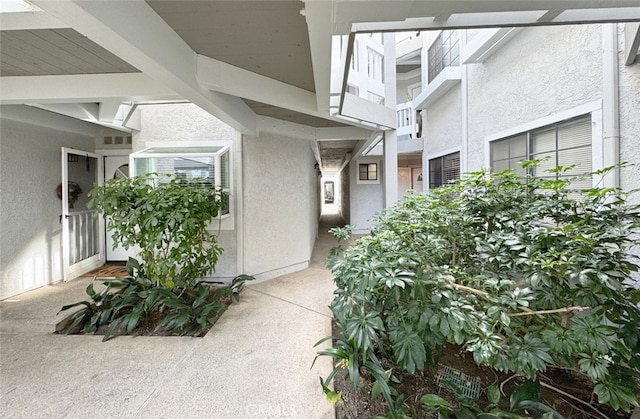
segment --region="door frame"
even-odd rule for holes
[[[102,184],[107,181],[106,166],[106,158],[111,157],[128,157],[130,168],[130,175],[132,170],[130,159],[130,155],[133,153],[133,149],[101,149],[95,151],[100,154],[103,164],[103,169],[100,175]],[[107,257],[109,252],[109,245],[108,241],[109,235],[104,217],[100,217],[103,223],[101,229],[104,236],[103,241],[103,246],[105,257],[105,262],[120,262],[128,260],[126,259],[123,260],[119,259],[110,259]],[[128,250],[132,253],[127,256],[135,257],[137,246],[135,246],[133,251],[130,249]]]
[[[95,254],[81,261],[74,264],[70,264],[70,240],[69,207],[68,199],[64,199],[68,196],[68,183],[69,179],[68,172],[68,156],[71,154],[95,158],[97,166],[96,169],[96,180],[99,186],[103,184],[103,161],[102,156],[93,152],[65,147],[61,147],[61,153],[62,203],[62,214],[61,218],[62,224],[62,255],[63,281],[68,281],[76,278],[83,274],[99,267],[103,265],[105,261],[104,242],[104,221],[100,216],[98,219],[98,252]]]

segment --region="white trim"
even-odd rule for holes
[[[251,289],[251,285],[259,283],[284,275],[300,271],[309,267],[310,260],[301,262],[272,270],[266,271],[259,273],[253,273],[249,275],[254,276],[255,280],[251,281],[246,285]]]
[[[491,142],[497,140],[502,139],[526,132],[545,126],[550,125],[583,115],[589,114],[602,109],[602,100],[596,100],[579,106],[544,117],[510,128],[506,130],[485,136],[485,142]]]
[[[430,169],[429,164],[430,160],[443,157],[455,153],[460,153],[460,175],[462,175],[462,146],[457,146],[444,150],[440,151],[434,154],[424,153],[424,162],[422,170],[423,174],[423,190],[427,191],[431,190],[430,186]]]
[[[356,159],[356,183],[360,185],[374,185],[381,184],[382,176],[383,176],[382,169],[382,158],[372,157],[360,157]],[[377,164],[376,170],[377,172],[377,180],[360,180],[359,173],[359,168],[360,164],[373,164]]]
[[[441,157],[458,152],[461,152],[462,147],[460,146],[456,146],[448,149],[431,154],[425,152],[425,156],[427,157],[427,164],[429,160]]]
[[[591,127],[592,137],[591,141],[592,153],[591,161],[592,167],[591,171],[596,171],[605,167],[604,160],[606,152],[603,130],[603,115],[602,102],[598,100],[564,111],[535,120],[501,132],[502,133],[493,134],[485,137],[484,148],[484,164],[485,168],[491,168],[490,147],[492,142],[502,140],[520,134],[528,133],[532,131],[562,122],[577,117],[589,115],[591,120]],[[602,176],[593,176],[592,183],[593,187],[602,186],[601,182]],[[530,150],[526,150],[528,155]]]

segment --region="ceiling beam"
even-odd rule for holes
[[[313,71],[314,75],[317,106],[318,111],[328,116],[330,112],[331,68],[331,55],[333,27],[333,9],[334,1],[320,1],[305,0],[303,14],[305,15],[308,29]]]
[[[127,101],[170,100],[182,99],[177,94],[162,84],[152,79],[144,73],[117,73],[112,74],[55,75],[49,76],[26,76],[4,77],[0,78],[3,93],[0,97],[0,104],[50,103],[100,102],[110,100]]]
[[[70,26],[48,14],[43,12],[18,12],[16,13],[0,13],[0,28],[3,30],[26,30],[49,29],[56,29],[67,28]]]
[[[319,117],[327,117],[317,111],[317,101],[314,93],[258,74],[202,55],[197,55],[196,73],[198,82],[204,87],[213,91],[220,92],[295,111]]]
[[[132,130],[112,121],[99,120],[99,104],[95,103],[62,103],[60,104],[30,104],[30,106],[83,121],[129,133]]]
[[[209,90],[199,85],[196,76],[196,54],[146,2],[141,0],[122,1],[115,4],[110,1],[95,1],[65,0],[61,1],[31,0],[34,4],[140,70],[162,83],[184,98],[194,103],[240,132],[247,134],[257,134],[257,116],[240,98]]]

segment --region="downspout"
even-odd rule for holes
[[[461,63],[461,73],[462,77],[461,84],[462,122],[460,162],[460,174],[461,176],[469,171],[468,168],[468,66]],[[467,44],[467,30],[461,30],[462,34],[461,39],[463,46]]]
[[[613,166],[619,163],[619,148],[620,136],[619,113],[619,84],[618,49],[618,28],[616,23],[603,24],[602,28],[603,34],[603,53],[602,120],[603,127],[602,160],[603,167],[608,167]],[[620,183],[619,167],[604,175],[601,187],[618,187]]]

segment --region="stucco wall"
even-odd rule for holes
[[[187,141],[200,138],[209,138],[229,140],[234,139],[236,135],[236,131],[213,116],[192,103],[180,103],[176,104],[161,104],[140,106],[142,131],[133,134],[133,150],[137,151],[151,146],[155,143],[171,141]]]
[[[469,138],[467,158],[469,170],[477,170],[484,166],[484,137],[521,124],[593,101],[601,98],[602,84],[602,30],[600,25],[575,25],[526,28],[482,64],[468,65],[468,79],[469,113],[468,128]]]
[[[167,145],[178,146],[182,144],[206,143],[207,141],[218,140],[234,141],[234,149],[240,135],[232,128],[192,103],[177,103],[175,104],[140,105],[140,114],[141,130],[133,133],[133,150],[137,151],[155,145]],[[223,220],[223,229],[219,230],[219,223],[215,221],[211,224],[212,230],[218,237],[219,244],[224,250],[216,266],[215,277],[233,277],[239,274],[237,261],[238,255],[237,249],[238,245],[236,224],[238,221],[236,217]],[[237,196],[239,189],[237,179],[232,186],[232,195]],[[232,168],[241,163],[233,157],[236,153],[232,149]]]
[[[457,84],[437,101],[426,110],[426,128],[424,138],[424,154],[428,157],[459,146],[461,142],[462,130],[462,101],[460,84]]]
[[[41,286],[62,280],[61,222],[60,224],[61,202],[57,197],[55,190],[61,179],[61,147],[70,147],[87,151],[94,151],[94,138],[9,120],[3,118],[0,122],[0,230],[1,234],[0,255],[0,300]],[[69,118],[59,117],[60,125],[64,124]]]
[[[383,188],[384,176],[383,167],[381,158],[363,158],[352,161],[349,166],[350,212],[349,223],[355,227],[354,232],[357,234],[365,234],[369,232],[372,224],[368,219],[383,210],[383,200],[384,192]],[[358,183],[358,163],[368,163],[377,161],[378,165],[380,183],[374,184],[364,184]]]
[[[243,217],[244,267],[246,273],[254,275],[271,276],[278,272],[303,268],[308,264],[316,237],[318,196],[316,164],[309,140],[292,138],[271,134],[262,134],[258,137],[243,136],[242,145],[244,189],[244,213]]]
[[[618,39],[619,43],[619,92],[620,114],[620,161],[632,163],[636,165],[621,169],[620,178],[620,185],[623,189],[628,190],[640,188],[640,63],[635,63],[629,67],[624,64],[624,53],[625,49],[623,25],[619,25],[620,31]],[[633,202],[640,203],[640,192],[630,196]]]
[[[341,197],[339,210],[344,220],[347,224],[351,224],[350,217],[350,182],[349,169],[345,167],[340,173],[339,179],[340,185],[340,189],[339,187]]]

